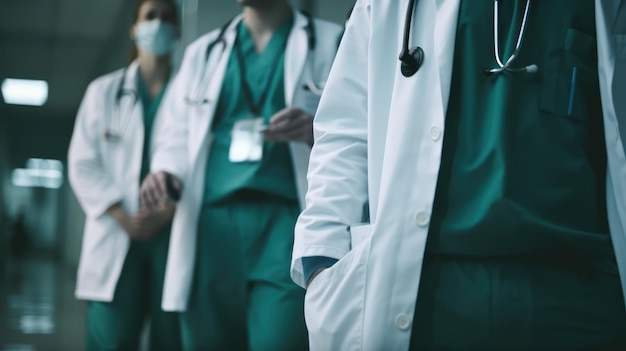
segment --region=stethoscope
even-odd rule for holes
[[[221,61],[222,57],[226,53],[227,45],[225,38],[225,34],[234,22],[234,18],[221,27],[217,38],[210,42],[207,48],[203,65],[195,90],[194,94],[188,94],[185,98],[185,102],[191,105],[200,105],[209,103],[209,100],[205,98],[205,94],[212,79],[215,75],[219,65],[214,63],[212,70],[205,75],[209,58],[218,45],[221,46],[220,56],[217,62]],[[305,88],[314,94],[321,96],[324,88],[324,84],[319,84],[314,81],[313,61],[308,58],[313,57],[313,53],[316,48],[317,40],[314,19],[307,13],[303,13],[307,20],[306,30],[308,39],[307,67]]]
[[[514,51],[508,59],[503,62],[500,56],[499,41],[499,20],[498,22],[499,13],[498,0],[494,0],[494,17],[493,21],[494,25],[494,45],[495,57],[498,67],[485,69],[484,73],[489,76],[499,74],[505,71],[515,73],[534,73],[538,71],[538,67],[535,63],[524,67],[512,67],[513,62],[518,58],[526,29],[531,0],[527,0],[521,26]],[[410,0],[407,10],[404,32],[404,38],[402,50],[399,59],[401,62],[401,72],[404,77],[410,77],[414,75],[422,65],[424,60],[424,52],[422,48],[418,46],[409,49],[409,43],[413,14],[416,4],[416,0]]]
[[[114,100],[113,113],[106,117],[107,122],[106,123],[104,135],[105,139],[110,142],[119,142],[121,138],[128,126],[131,117],[132,111],[138,100],[138,95],[135,89],[125,88],[127,69],[126,67],[123,71],[121,80],[116,91]],[[122,113],[121,101],[126,97],[131,99],[132,103],[128,105],[127,113]]]

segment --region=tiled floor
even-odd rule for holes
[[[38,258],[5,259],[5,274],[0,276],[0,351],[71,351],[84,349],[85,319],[85,303],[76,300],[73,296],[74,283],[73,274],[69,269],[63,267],[52,259]]]

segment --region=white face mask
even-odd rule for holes
[[[135,31],[135,43],[140,50],[158,56],[170,53],[173,49],[176,39],[176,28],[170,23],[157,19],[153,20],[142,22],[137,25]]]

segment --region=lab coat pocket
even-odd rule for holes
[[[364,241],[369,238],[371,229],[371,224],[367,223],[363,223],[361,224],[357,224],[350,227],[351,243],[351,249],[355,248]]]
[[[549,54],[544,64],[540,102],[540,109],[544,112],[582,122],[588,121],[591,113],[600,106],[600,97],[597,93],[599,84],[597,70],[596,41],[594,37],[572,28],[568,28],[559,46]]]
[[[351,228],[352,250],[331,267],[320,273],[311,283],[307,290],[305,298],[305,318],[309,334],[310,349],[313,351],[318,350],[362,350],[362,323],[365,294],[365,282],[366,268],[370,247],[370,225],[359,225]]]

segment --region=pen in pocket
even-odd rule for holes
[[[577,80],[577,67],[573,67],[570,85],[569,101],[568,108],[568,115],[571,116],[573,112],[573,108],[575,95],[575,92]]]

